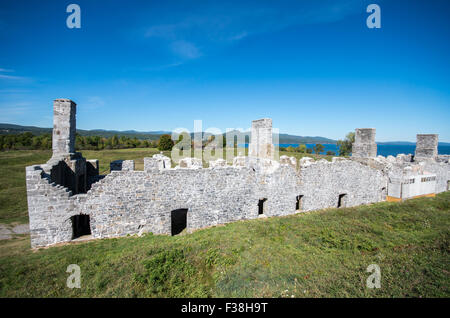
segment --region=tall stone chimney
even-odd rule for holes
[[[352,157],[362,158],[377,157],[377,145],[375,142],[376,128],[357,128],[355,131],[355,141],[352,146]]]
[[[437,157],[438,153],[438,134],[417,134],[416,137],[416,142],[415,159],[434,159]]]
[[[274,152],[274,148],[272,138],[272,119],[268,118],[261,119],[252,121],[251,137],[250,141],[249,150],[249,157],[266,158],[273,159]]]
[[[53,128],[52,143],[53,157],[75,153],[76,118],[76,104],[72,101],[68,99],[55,99],[53,106],[54,113],[53,118]]]

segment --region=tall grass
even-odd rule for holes
[[[195,297],[444,297],[449,297],[450,275],[448,267],[450,263],[450,192],[445,192],[434,198],[422,198],[399,203],[381,203],[353,208],[331,209],[288,216],[237,222],[172,237],[163,235],[106,239],[72,244],[31,251],[28,235],[0,242],[0,297]],[[66,287],[68,264],[79,264],[82,278],[81,289],[70,289]],[[372,263],[381,267],[381,289],[366,288],[367,268]]]

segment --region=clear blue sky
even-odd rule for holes
[[[44,1],[1,0],[0,8],[0,122],[52,127],[52,100],[56,98],[71,98],[78,104],[77,125],[80,129],[103,129],[153,131],[183,127],[193,130],[193,119],[203,119],[203,128],[249,128],[253,119],[272,117],[274,126],[284,133],[339,138],[358,127],[376,127],[378,141],[398,140],[415,141],[416,133],[439,133],[441,141],[450,141],[450,1],[374,0],[218,1]],[[375,2],[381,6],[381,29],[368,29],[366,25],[366,6]],[[66,28],[66,6],[75,2],[81,6],[81,29]]]

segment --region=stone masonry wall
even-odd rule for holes
[[[279,162],[272,159],[274,152],[272,141],[272,120],[267,118],[253,121],[248,157],[237,156],[233,160],[233,166],[228,166],[225,160],[210,161],[210,168],[203,168],[201,159],[183,158],[175,168],[171,168],[171,159],[160,154],[144,159],[144,171],[134,171],[134,160],[120,160],[111,162],[109,175],[100,177],[98,160],[87,160],[79,153],[75,153],[76,103],[67,99],[56,99],[54,104],[53,157],[45,164],[26,167],[27,197],[32,247],[46,246],[58,243],[71,241],[75,232],[83,236],[90,231],[74,231],[72,220],[89,220],[92,238],[116,237],[151,232],[158,234],[172,234],[172,211],[182,209],[187,210],[186,227],[187,232],[198,229],[239,220],[282,215],[327,208],[361,205],[385,200],[389,179],[399,178],[409,173],[436,175],[436,192],[448,191],[450,174],[449,157],[437,156],[437,135],[417,135],[416,163],[410,155],[377,157],[377,147],[375,141],[375,128],[357,129],[352,151],[352,159],[334,158],[331,162],[304,157],[299,162],[294,158],[282,156]],[[81,214],[86,216],[72,218]]]
[[[268,118],[261,119],[252,121],[251,136],[249,148],[249,157],[267,158],[272,159],[274,152],[274,148],[272,140],[273,139],[272,132],[272,119]]]
[[[111,162],[110,163],[110,171],[134,171],[135,167],[135,165],[134,160],[116,160]]]
[[[423,166],[423,170],[425,173],[436,174],[436,193],[447,191],[450,178],[450,164],[441,162],[429,161],[427,161],[420,164]]]
[[[184,208],[188,209],[187,229],[190,230],[248,218],[252,212],[251,203],[254,195],[255,176],[247,169],[240,170],[229,167],[224,169],[185,169],[153,171],[149,173],[143,171],[123,172],[115,171],[99,182],[93,185],[87,196],[86,202],[80,207],[80,213],[91,215],[91,227],[93,237],[111,237],[150,231],[156,234],[171,234],[170,211]]]
[[[67,188],[51,183],[50,176],[46,174],[40,166],[31,166],[26,168],[27,197],[30,227],[31,243],[32,247],[49,245],[57,243],[71,240],[72,234],[70,220],[70,216],[73,214],[74,206],[70,197],[71,193]]]
[[[378,202],[385,200],[388,178],[379,170],[374,169],[351,160],[341,160],[334,162],[329,162],[325,160],[319,160],[319,161],[302,164],[300,168],[300,175],[301,185],[299,194],[304,195],[303,200],[303,210],[307,211],[319,209],[338,207],[338,203],[339,195],[345,195],[345,206],[350,207],[369,203]]]
[[[52,147],[54,155],[64,155],[75,152],[76,121],[76,104],[72,101],[68,99],[55,99],[53,107],[54,112],[53,119],[53,123]]]
[[[377,157],[377,145],[375,141],[376,128],[357,128],[355,131],[355,141],[352,146],[352,157],[363,157],[361,158],[370,157]]]
[[[434,159],[437,157],[438,153],[438,135],[436,134],[417,134],[416,138],[417,138],[416,144],[415,159],[424,159],[429,158]]]
[[[171,168],[171,159],[161,154],[156,154],[151,157],[145,157],[144,160],[144,171],[158,170],[167,169]]]
[[[263,216],[289,215],[294,213],[332,207],[336,207],[339,195],[346,194],[345,206],[352,206],[384,200],[383,193],[388,179],[380,171],[351,160],[337,160],[333,163],[323,160],[315,162],[303,158],[297,169],[295,159],[284,158],[281,164],[269,164],[269,160],[246,160],[244,165],[194,169],[181,168],[141,171],[113,171],[104,178],[92,185],[90,190],[85,194],[72,195],[66,188],[52,184],[48,175],[41,166],[32,166],[27,168],[27,183],[32,247],[51,245],[60,242],[70,241],[72,237],[71,217],[80,214],[90,215],[91,234],[95,238],[114,237],[151,232],[158,234],[171,234],[171,210],[187,209],[187,231],[245,219],[251,219],[259,217],[258,203],[263,200]],[[298,195],[302,196],[301,208],[297,210],[296,202]]]

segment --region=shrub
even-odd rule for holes
[[[337,144],[339,149],[339,155],[342,156],[349,156],[352,150],[352,144],[354,143],[355,139],[355,133],[353,132],[351,132],[347,134],[344,140],[338,140]]]
[[[160,137],[158,144],[158,149],[162,151],[172,150],[174,143],[170,135],[166,134]]]

